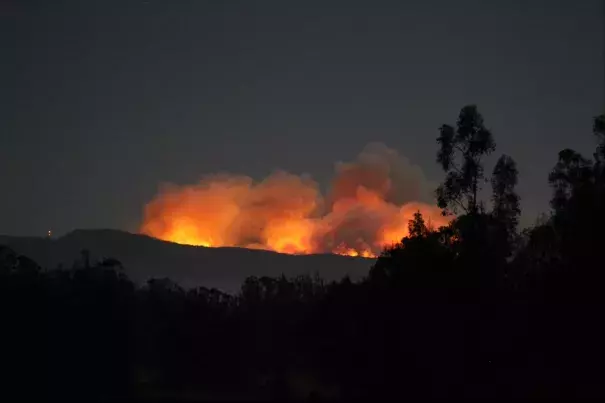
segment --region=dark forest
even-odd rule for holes
[[[515,190],[519,173],[513,158],[502,154],[492,168],[485,165],[486,156],[496,152],[496,141],[475,106],[464,106],[455,125],[442,125],[438,133],[436,161],[446,174],[435,195],[439,207],[454,218],[447,227],[432,228],[418,212],[409,224],[410,235],[383,252],[362,281],[324,282],[320,276],[247,278],[236,296],[208,288],[184,289],[169,279],[152,279],[140,288],[128,279],[118,260],[90,261],[86,250],[71,268],[46,268],[4,246],[0,251],[0,304],[2,323],[2,398],[63,398],[284,399],[321,400],[371,398],[546,400],[605,398],[603,359],[605,334],[602,318],[605,299],[602,289],[605,278],[605,124],[605,115],[594,118],[595,152],[590,158],[569,149],[562,150],[552,171],[544,174],[552,189],[551,206],[531,228],[519,229],[522,204]],[[481,187],[492,187],[490,200],[481,199]]]

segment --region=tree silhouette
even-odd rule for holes
[[[495,150],[495,144],[491,132],[485,128],[482,116],[473,104],[462,108],[459,115],[456,130],[451,126],[444,124],[440,129],[440,135],[437,140],[440,147],[437,154],[437,161],[446,173],[446,178],[444,182],[436,191],[438,206],[443,209],[444,214],[452,212],[456,213],[461,208],[463,212],[474,214],[479,211],[478,194],[484,174],[484,170],[481,159]]]
[[[497,162],[494,168],[491,180],[492,186],[492,200],[493,204],[492,215],[498,226],[497,230],[502,234],[499,240],[500,245],[505,246],[504,255],[509,256],[512,252],[511,247],[514,243],[520,212],[521,214],[519,198],[515,191],[518,173],[514,160],[510,157],[506,155],[502,155]]]
[[[591,161],[585,158],[580,154],[570,149],[566,149],[559,152],[558,161],[553,170],[549,175],[549,182],[553,190],[553,197],[551,201],[551,205],[555,212],[561,212],[568,204],[573,195],[577,194],[591,182],[593,178],[592,165]]]
[[[418,210],[414,215],[414,219],[409,221],[408,226],[409,237],[415,238],[422,237],[426,235],[428,231],[421,213]]]
[[[605,114],[599,116],[594,119],[593,128],[593,132],[597,139],[598,144],[594,156],[595,159],[600,165],[601,170],[603,170],[603,164],[605,164]]]
[[[437,141],[439,145],[437,161],[446,173],[445,181],[436,189],[438,206],[443,209],[443,214],[460,213],[450,224],[450,245],[456,257],[454,265],[460,270],[458,283],[468,290],[484,289],[483,295],[488,296],[495,295],[491,290],[503,287],[502,280],[506,270],[506,258],[511,255],[517,236],[516,230],[520,213],[519,198],[515,191],[518,173],[513,159],[505,155],[501,156],[495,166],[491,178],[493,207],[491,213],[486,212],[485,207],[479,200],[481,185],[486,179],[484,172],[483,158],[495,151],[496,147],[492,134],[485,126],[482,116],[473,104],[462,108],[457,123],[456,129],[448,125],[442,125]]]
[[[492,214],[498,220],[506,224],[509,230],[513,231],[517,228],[519,213],[520,215],[519,197],[515,192],[515,187],[517,183],[518,172],[514,161],[510,156],[502,155],[497,162],[493,172],[491,181],[493,193],[492,192],[493,209]]]

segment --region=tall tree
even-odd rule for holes
[[[551,287],[556,295],[557,288],[564,285],[568,290],[567,295],[572,295],[575,299],[596,298],[602,295],[599,287],[605,280],[605,275],[601,266],[593,263],[604,261],[602,246],[605,242],[605,236],[603,230],[605,226],[605,178],[604,174],[605,160],[605,117],[601,116],[594,119],[593,131],[599,142],[594,153],[595,162],[570,149],[559,151],[558,161],[549,175],[549,183],[553,190],[551,205],[553,209],[552,223],[556,236],[556,243],[551,253],[558,257],[560,273],[558,277],[551,273],[550,277],[556,279]]]
[[[603,169],[603,165],[605,165],[605,114],[599,116],[594,119],[593,130],[594,135],[597,137],[598,144],[594,156],[597,163],[601,164],[601,169]]]
[[[520,212],[519,197],[515,191],[515,187],[518,181],[518,172],[515,161],[510,157],[506,155],[502,155],[497,162],[494,168],[491,180],[492,188],[492,199],[493,205],[492,216],[505,232],[507,242],[510,246],[517,228]]]
[[[558,160],[548,179],[550,184],[553,189],[553,197],[551,201],[551,205],[555,212],[560,212],[568,203],[570,199],[574,194],[591,181],[593,175],[592,162],[573,150],[569,149],[565,149],[559,152]]]
[[[440,129],[440,135],[437,140],[440,146],[437,156],[437,161],[446,173],[446,179],[438,188],[436,192],[439,207],[443,209],[443,214],[457,213],[460,209],[467,213],[474,214],[479,211],[478,195],[484,175],[484,170],[481,159],[495,150],[495,143],[491,133],[484,125],[483,118],[475,105],[469,105],[462,108],[459,115],[456,129],[449,125],[444,124]]]
[[[414,214],[414,218],[408,222],[408,229],[409,237],[416,238],[423,237],[427,234],[428,230],[424,220],[419,210]]]

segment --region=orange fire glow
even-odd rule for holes
[[[429,189],[420,170],[395,152],[381,144],[374,143],[367,146],[354,163],[338,163],[336,175],[326,197],[322,196],[317,183],[305,176],[299,176],[280,171],[257,183],[247,176],[217,175],[206,176],[198,184],[187,186],[168,185],[161,188],[159,193],[145,208],[144,218],[140,231],[154,237],[182,244],[206,246],[237,246],[295,254],[330,253],[353,256],[375,257],[387,246],[400,241],[408,232],[408,222],[418,210],[434,228],[447,224],[448,218],[442,216],[436,206],[413,200],[425,199]]]

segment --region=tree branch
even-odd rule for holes
[[[450,199],[453,201],[457,203],[465,212],[466,213],[468,214],[469,211],[468,210],[459,200],[455,199]]]
[[[450,165],[458,174],[463,175],[463,174],[460,168],[453,162],[452,161]]]
[[[462,175],[462,172],[460,168],[452,161],[451,164],[451,166],[455,171],[461,175]],[[464,155],[466,152],[465,150],[461,148],[459,144],[453,144],[453,148],[459,151]]]
[[[458,145],[460,144],[455,144],[452,146],[463,154],[467,153],[465,152],[467,151],[463,149]]]

